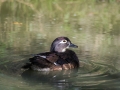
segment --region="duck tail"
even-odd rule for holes
[[[30,69],[32,64],[30,63],[26,63],[25,65],[20,68],[24,69]]]

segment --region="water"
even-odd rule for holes
[[[112,0],[97,0],[89,1],[83,0],[69,1],[59,0],[61,1],[53,0],[34,0],[29,1],[15,0],[5,1],[7,0],[2,0],[0,3],[0,89],[3,90],[49,90],[92,90],[96,89],[99,90],[103,90],[107,89],[114,90],[120,89],[120,55],[120,29],[120,9],[119,0],[114,1]],[[79,58],[80,62],[80,67],[78,71],[69,70],[67,71],[39,72],[21,70],[21,66],[28,61],[28,58],[32,57],[32,55],[42,52],[49,51],[51,43],[57,36],[65,36],[69,37],[71,41],[80,47],[73,49],[76,53]]]

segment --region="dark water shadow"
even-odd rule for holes
[[[60,90],[64,90],[68,89],[73,88],[72,83],[75,83],[69,80],[69,79],[73,77],[75,77],[79,74],[76,73],[79,71],[75,70],[70,70],[58,71],[54,71],[46,72],[48,71],[44,72],[39,72],[28,70],[24,71],[21,75],[22,77],[25,81],[26,82],[30,84],[28,85],[33,85],[34,87],[34,85],[42,83],[44,86],[44,84],[48,84],[53,86],[57,89]]]
[[[90,76],[79,77],[80,75],[80,71],[74,70],[59,71],[45,72],[39,72],[28,70],[26,71],[24,71],[21,75],[25,82],[29,83],[29,85],[36,86],[34,85],[38,85],[42,83],[42,85],[48,84],[49,85],[53,87],[57,90],[109,90],[107,89],[112,90],[118,90],[120,89],[119,85],[120,81],[119,83],[120,77],[120,73],[115,74],[111,74],[107,73],[103,75]],[[100,82],[98,81],[102,81],[101,83],[97,84],[97,82]],[[86,83],[87,80],[88,85],[84,84]],[[94,81],[94,84],[92,84],[93,83]],[[104,81],[106,82],[103,82]],[[91,81],[91,84],[90,83]]]

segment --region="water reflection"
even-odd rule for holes
[[[22,73],[22,76],[25,81],[26,82],[30,84],[28,85],[38,85],[42,83],[43,85],[48,84],[54,86],[55,89],[56,87],[56,90],[71,90],[69,89],[77,90],[75,89],[80,90],[85,90],[98,89],[96,90],[112,89],[119,88],[118,84],[120,83],[119,81],[120,79],[120,75],[119,73],[113,74],[112,75],[109,69],[111,69],[110,67],[106,67],[102,66],[102,67],[97,65],[97,66],[95,69],[94,67],[92,71],[87,71],[86,73],[84,69],[84,71],[80,70],[76,71],[72,70],[62,71],[44,72],[37,72],[29,70],[26,71]]]
[[[37,72],[29,70],[28,70],[22,73],[22,75],[23,79],[29,83],[33,85],[35,85],[41,83],[45,84],[45,83],[49,84],[53,86],[59,90],[64,90],[68,88],[73,87],[71,86],[72,84],[71,80],[70,82],[69,79],[70,78],[77,76],[77,71],[72,70],[60,71],[46,72]]]

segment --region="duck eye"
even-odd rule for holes
[[[63,40],[59,43],[67,43],[67,40]]]
[[[68,41],[64,40],[62,41],[65,43]]]

